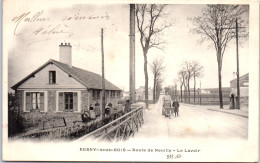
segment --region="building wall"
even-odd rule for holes
[[[56,90],[48,90],[48,112],[55,112],[56,110]]]
[[[72,89],[75,88],[82,89],[86,88],[85,86],[72,77],[69,77],[69,75],[54,64],[49,64],[37,73],[32,77],[23,83],[19,88],[20,89],[29,89],[34,88],[32,89],[40,88],[38,89],[43,88],[54,89],[61,88],[63,89],[68,88]],[[54,84],[49,84],[49,71],[56,71],[56,83]]]
[[[121,99],[121,94],[120,92],[120,97],[117,96],[113,97],[111,95],[111,91],[109,91],[107,92],[106,90],[106,104],[111,103],[112,103],[113,106],[117,106],[118,103]],[[96,101],[97,102],[101,105],[102,96],[102,92],[101,90],[99,98],[93,98],[93,90],[90,90],[89,93],[89,105],[91,104],[95,105]]]
[[[249,98],[247,97],[241,97],[240,100],[240,105],[243,106],[248,106],[249,100]]]
[[[240,104],[241,106],[245,105],[243,106],[248,106],[249,100],[249,74],[244,74],[246,75],[241,76],[239,80],[240,92]],[[235,98],[234,100],[236,104],[237,90],[237,80],[234,80],[230,81],[230,97],[232,93],[233,94]],[[231,102],[230,105],[232,105]]]
[[[239,80],[239,83],[240,87],[248,87],[249,85],[249,74],[248,74],[241,76]],[[237,88],[237,80],[234,80],[230,81],[230,87],[233,88]]]
[[[89,106],[89,94],[90,94],[87,90],[83,90],[81,91],[82,97],[81,95],[82,103],[82,110],[88,110]]]
[[[15,107],[17,107],[21,110],[25,109],[24,108],[23,103],[24,91],[22,90],[16,90],[15,93]]]
[[[101,100],[102,98],[101,93],[99,99],[93,99],[93,90],[87,90],[85,86],[62,70],[54,64],[49,64],[41,70],[35,74],[21,85],[19,86],[18,90],[20,99],[19,103],[21,104],[20,108],[24,110],[25,106],[25,92],[44,92],[44,97],[46,101],[44,106],[46,106],[45,112],[59,112],[58,106],[59,100],[58,96],[59,92],[77,92],[78,96],[78,108],[76,112],[81,112],[84,108],[84,110],[88,110],[90,104],[95,104],[97,100],[101,105]],[[122,97],[111,97],[111,93],[110,90],[106,99],[106,103],[112,103],[114,107]],[[49,84],[49,71],[56,71],[56,84]],[[27,112],[31,112],[28,109]]]

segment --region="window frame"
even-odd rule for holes
[[[32,108],[33,102],[33,96],[32,94],[35,93],[39,93],[39,97],[40,101],[38,104],[40,112],[47,112],[47,102],[48,100],[47,91],[37,90],[30,91],[28,90],[24,90],[23,97],[24,95],[23,100],[24,100],[23,103],[23,112],[30,112],[30,110],[37,110]],[[27,94],[31,94],[29,96],[30,96],[30,105],[31,107],[29,111],[27,108]],[[43,98],[43,100],[41,100],[41,95]],[[43,107],[40,106],[43,105]]]
[[[50,70],[49,73],[49,84],[56,84],[56,71],[52,70]]]
[[[82,98],[81,93],[81,91],[69,90],[60,90],[62,91],[57,91],[56,94],[56,110],[54,111],[59,112],[81,112],[82,109],[81,104],[82,106],[81,96]],[[65,109],[67,103],[64,101],[66,100],[65,97],[66,95],[64,94],[68,94],[68,93],[72,94],[70,96],[71,101],[70,104],[71,102],[71,107],[67,107],[70,108],[72,107],[72,109]],[[61,99],[62,101],[62,102],[60,101]]]
[[[73,93],[75,92],[64,92],[64,110],[67,111],[73,111],[74,110],[73,105],[74,101],[73,100]],[[68,105],[68,108],[66,108],[66,105]],[[66,103],[66,98],[68,98],[67,101]],[[71,107],[72,105],[72,109]]]

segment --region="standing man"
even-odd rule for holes
[[[178,112],[179,114],[179,103],[174,97],[172,105],[174,108],[175,118],[177,113],[177,116],[179,116]]]

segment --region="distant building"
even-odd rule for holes
[[[145,90],[144,86],[140,86],[137,90],[136,88],[136,101],[144,101],[145,99]],[[153,89],[149,88],[148,89],[148,99],[149,101],[153,100]]]
[[[248,73],[244,75],[239,77],[240,96],[240,105],[248,105],[249,91],[249,73]],[[237,79],[234,79],[230,81],[230,105],[232,109],[232,105],[236,108],[237,89]]]
[[[101,104],[102,90],[102,77],[98,74],[75,67],[71,66],[71,45],[66,43],[59,45],[60,51],[60,62],[51,59],[13,86],[11,88],[15,90],[16,97],[19,108],[26,112],[40,111],[41,112],[80,112],[88,109],[90,104],[95,104],[97,100]],[[109,81],[105,80],[106,96],[106,103],[110,103],[115,104],[120,100],[121,94],[121,89],[114,85]]]
[[[129,91],[125,92],[123,92],[123,98],[125,99],[129,99]]]

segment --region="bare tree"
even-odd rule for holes
[[[188,61],[184,61],[183,64],[183,71],[185,71],[185,76],[186,74],[185,78],[185,82],[186,82],[184,86],[186,87],[186,91],[189,91],[187,92],[188,94],[188,103],[190,103],[190,81],[192,76],[193,68],[192,62]]]
[[[203,66],[197,61],[193,61],[192,64],[192,74],[194,82],[194,103],[195,105],[196,93],[196,78],[204,76],[203,75]]]
[[[244,13],[248,12],[248,5],[227,5],[220,4],[216,5],[207,5],[202,11],[202,16],[192,18],[192,20],[194,27],[191,31],[195,34],[201,35],[201,43],[207,40],[211,40],[215,48],[218,67],[219,92],[220,108],[223,108],[222,91],[222,76],[221,76],[223,56],[226,48],[228,44],[235,36],[235,32],[234,27],[235,27],[236,19],[238,19],[238,26],[245,26],[245,21],[242,17]],[[246,28],[239,29],[239,37],[247,37],[248,35]]]
[[[151,70],[153,74],[153,101],[155,104],[156,100],[156,86],[160,83],[162,82],[162,74],[165,68],[163,64],[163,59],[161,58],[155,58],[150,65]]]
[[[136,12],[137,24],[138,30],[140,34],[140,41],[143,52],[144,60],[144,65],[145,85],[145,96],[146,108],[148,108],[148,81],[147,60],[147,56],[149,49],[154,47],[159,49],[163,49],[162,44],[166,43],[165,41],[160,38],[160,36],[165,29],[171,26],[171,22],[168,24],[164,22],[160,22],[167,14],[164,12],[166,5],[144,4],[138,4],[140,5],[136,5]]]
[[[181,102],[184,102],[182,101],[183,97],[183,85],[184,87],[185,91],[184,89],[184,95],[185,93],[186,88],[185,84],[186,80],[185,82],[186,76],[186,72],[182,69],[181,69],[178,74],[180,85],[181,96],[180,99],[181,97]],[[186,98],[185,101],[186,103]]]
[[[158,101],[160,95],[160,91],[161,92],[163,88],[162,87],[162,83],[163,79],[162,79],[158,81],[156,85],[156,101]]]
[[[178,94],[177,87],[178,79],[174,79],[174,96],[177,100]]]

